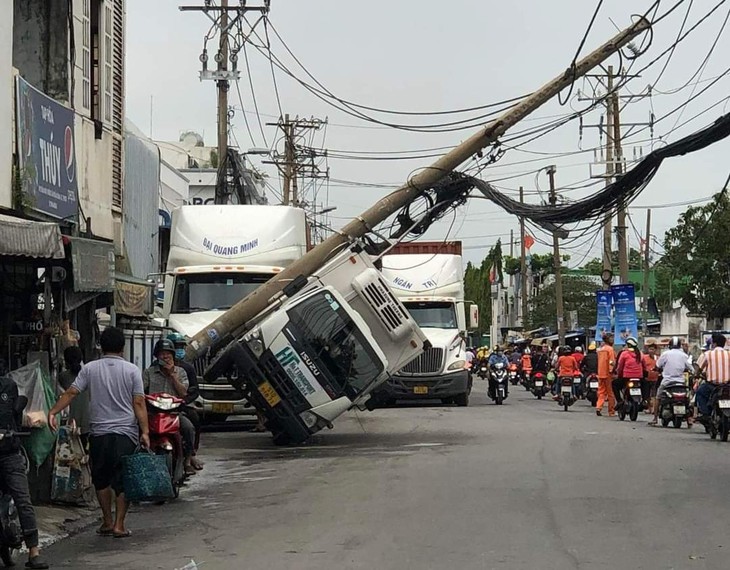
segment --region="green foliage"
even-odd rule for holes
[[[211,168],[218,168],[219,164],[219,157],[218,152],[215,148],[210,151],[210,158],[209,156]]]
[[[563,276],[564,315],[566,319],[569,311],[577,311],[579,325],[585,327],[594,325],[596,321],[596,302],[595,298],[596,284],[589,278],[582,276]],[[555,281],[545,286],[529,301],[528,328],[533,329],[545,326],[555,330],[557,323],[557,313],[555,295]]]
[[[677,225],[666,233],[664,243],[665,255],[662,261],[661,289],[663,301],[666,307],[674,299],[678,299],[692,312],[700,312],[711,318],[730,316],[730,242],[727,238],[730,233],[730,200],[726,192],[720,192],[714,196],[714,200],[704,206],[690,207],[679,218]]]
[[[521,264],[519,258],[508,256],[504,256],[504,271],[507,275],[511,275],[513,276],[519,273]]]
[[[465,268],[464,283],[466,304],[473,302],[479,306],[480,321],[479,334],[488,333],[490,329],[492,309],[490,273],[491,268],[496,264],[499,283],[503,279],[501,241],[498,240],[478,267],[469,262]]]
[[[603,264],[602,259],[597,258],[593,258],[582,266],[581,269],[586,271],[591,275],[601,275],[603,268]],[[634,248],[629,248],[629,269],[643,269],[643,254],[638,250]],[[614,274],[618,274],[619,270],[618,255],[618,250],[611,251],[611,260],[612,270]]]
[[[12,171],[12,203],[15,210],[25,213],[35,207],[34,197],[29,194],[27,186],[34,176],[34,166],[28,165],[21,170],[16,163]]]

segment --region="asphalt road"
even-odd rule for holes
[[[206,468],[173,505],[137,507],[128,520],[134,536],[124,540],[96,537],[92,530],[54,545],[46,553],[55,568],[92,569],[175,569],[193,560],[204,570],[250,568],[258,570],[413,569],[723,569],[730,568],[730,542],[727,519],[730,466],[730,444],[710,441],[701,429],[648,428],[645,415],[635,423],[596,416],[584,401],[564,413],[552,400],[538,402],[522,389],[514,390],[503,407],[486,403],[483,383],[477,382],[470,407],[410,406],[348,415],[305,448],[272,448],[267,435],[229,432],[204,435]]]

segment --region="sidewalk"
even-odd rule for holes
[[[77,533],[94,524],[100,516],[98,507],[92,508],[56,505],[35,506],[40,539],[40,547],[45,548],[62,539]]]

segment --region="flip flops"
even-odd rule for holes
[[[109,528],[99,528],[96,530],[96,534],[100,536],[112,536],[113,534],[113,529]]]
[[[130,530],[127,530],[123,533],[118,533],[114,532],[112,536],[116,539],[119,539],[131,537],[132,533]]]

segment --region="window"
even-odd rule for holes
[[[338,305],[329,292],[321,292],[287,311],[292,323],[300,333],[298,339],[306,353],[332,378],[351,400],[355,399],[374,381],[378,378],[384,369],[383,365],[349,315]]]
[[[90,51],[91,55],[90,78],[91,119],[100,120],[101,118],[100,100],[101,96],[101,73],[100,69],[102,57],[100,41],[101,31],[101,23],[100,12],[103,8],[102,0],[90,0],[89,31],[90,29]]]
[[[178,275],[175,281],[171,313],[191,313],[199,311],[226,310],[245,297],[271,278],[271,274],[221,273],[206,273]]]
[[[82,23],[82,55],[81,59],[82,75],[82,104],[85,109],[91,110],[91,63],[90,20],[90,0],[83,0]]]
[[[405,306],[413,318],[420,327],[433,328],[444,328],[446,329],[457,328],[457,322],[453,303],[447,302],[404,302]]]
[[[103,73],[103,95],[104,121],[110,125],[112,119],[112,72],[113,68],[112,64],[114,56],[113,51],[113,9],[107,2],[105,7],[104,30]]]

